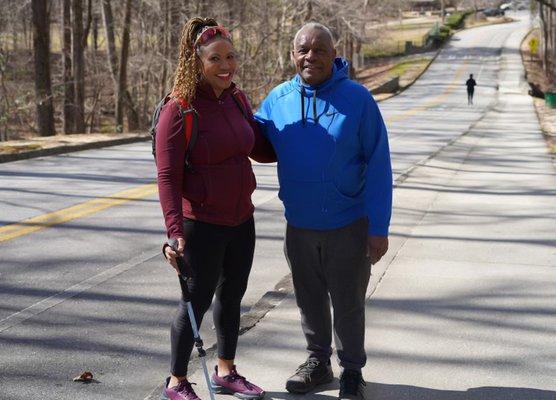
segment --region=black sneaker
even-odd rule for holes
[[[296,373],[287,380],[286,387],[287,391],[293,393],[299,393],[303,394],[308,392],[320,384],[330,383],[333,379],[333,374],[329,360],[325,362],[313,357],[309,357],[306,362],[300,365],[296,371]]]
[[[366,384],[362,377],[361,371],[345,369],[340,377],[340,383],[339,400],[364,400],[364,387]]]

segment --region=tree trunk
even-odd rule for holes
[[[547,76],[552,85],[547,89],[554,90],[554,78],[556,74],[556,62],[555,39],[556,28],[554,25],[554,16],[556,13],[556,1],[552,0],[550,4],[551,8],[547,6],[547,36],[546,40],[547,44],[547,50],[548,55],[547,60]]]
[[[8,116],[10,112],[10,103],[8,97],[8,90],[6,86],[6,73],[9,55],[8,50],[3,50],[0,46],[0,141],[5,141],[9,140],[8,121],[9,123]]]
[[[98,17],[96,14],[93,19],[93,48],[95,52],[98,50]]]
[[[63,133],[68,134],[73,133],[75,129],[74,112],[74,100],[75,96],[74,91],[74,86],[72,73],[71,52],[71,35],[72,31],[71,22],[71,0],[63,0],[61,7],[62,44],[63,84],[64,97],[63,112]]]
[[[11,22],[12,34],[12,48],[14,52],[17,52],[18,48],[18,36],[17,21],[13,21]]]
[[[126,112],[128,127],[128,131],[137,131],[140,127],[140,120],[138,111],[133,99],[137,97],[136,89],[133,92],[133,96],[127,89],[124,95],[124,100]]]
[[[113,80],[115,85],[117,85],[118,67],[118,62],[115,45],[114,25],[114,21],[111,6],[110,0],[102,0],[102,11],[108,49],[109,62]]]
[[[35,81],[35,89],[38,127],[40,136],[50,136],[55,135],[54,116],[54,111],[52,98],[50,68],[50,48],[49,37],[50,33],[48,9],[48,0],[32,0],[33,41],[34,57]]]
[[[313,15],[313,11],[312,0],[309,0],[307,3],[305,12],[305,16],[304,20],[305,22],[309,22],[312,19]],[[266,16],[266,13],[265,14]]]
[[[208,13],[208,5],[206,0],[198,0],[196,4],[196,14],[202,17],[207,17]]]
[[[159,40],[159,46],[162,50],[163,59],[161,76],[159,93],[159,97],[163,97],[167,92],[166,85],[168,70],[169,45],[169,41],[168,37],[169,33],[169,0],[162,0],[161,3],[162,17],[163,25],[160,31]]]
[[[441,18],[443,25],[445,22],[445,0],[440,0],[441,8]]]
[[[116,130],[119,132],[123,131],[123,114],[124,108],[133,109],[133,106],[131,97],[127,91],[127,65],[129,52],[131,13],[131,6],[132,0],[126,0],[125,7],[124,25],[123,26],[121,52],[118,77],[117,97],[116,108]],[[129,127],[130,130],[134,130],[138,128],[137,127]],[[132,122],[128,117],[128,124]]]
[[[87,48],[88,42],[88,38],[91,26],[92,18],[93,18],[92,13],[92,0],[87,0],[87,18],[86,23],[84,27],[84,30],[82,40],[82,46],[84,49]]]
[[[181,33],[180,24],[180,16],[181,12],[180,2],[174,1],[169,1],[169,11],[170,33],[170,47],[174,52],[178,52]]]
[[[347,38],[347,52],[346,57],[349,63],[349,77],[353,79],[355,78],[354,57],[354,38],[352,34],[348,33]]]
[[[85,125],[84,105],[85,91],[84,77],[85,73],[84,68],[83,33],[83,0],[72,0],[72,11],[73,21],[72,31],[73,35],[72,46],[73,47],[72,60],[73,73],[75,84],[75,129],[76,133],[85,133],[86,126]]]
[[[542,39],[542,62],[544,71],[548,73],[548,61],[549,63],[548,56],[549,56],[548,51],[548,28],[545,13],[545,9],[548,9],[548,7],[544,6],[543,3],[539,3],[539,14],[541,22],[541,27],[543,32]]]

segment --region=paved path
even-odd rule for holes
[[[554,171],[544,151],[541,136],[528,98],[515,87],[501,86],[500,102],[496,90],[499,80],[519,83],[520,66],[515,43],[525,31],[526,23],[479,28],[460,33],[418,84],[400,96],[381,104],[389,124],[397,182],[395,215],[392,232],[392,249],[384,261],[375,266],[371,292],[383,277],[369,305],[369,336],[379,343],[369,343],[369,368],[364,372],[371,390],[381,392],[384,398],[433,398],[437,390],[456,399],[463,389],[486,384],[448,379],[461,372],[480,368],[473,354],[441,354],[442,348],[455,348],[434,332],[453,329],[458,351],[508,335],[511,329],[501,324],[506,318],[519,335],[506,340],[509,348],[517,344],[509,364],[496,362],[510,353],[486,354],[482,346],[475,351],[488,357],[493,386],[510,384],[495,378],[509,365],[513,378],[524,365],[520,387],[547,389],[546,374],[554,370],[537,371],[555,351],[544,338],[555,313],[548,300],[554,277],[547,265],[553,259],[550,219],[554,214]],[[161,263],[158,253],[163,234],[157,197],[150,186],[154,177],[148,143],[116,147],[0,165],[0,226],[31,218],[37,232],[0,231],[0,238],[16,235],[0,243],[0,398],[14,400],[38,393],[45,399],[142,399],[155,389],[168,367],[168,325],[176,306],[177,283],[171,270]],[[251,377],[256,375],[275,398],[285,397],[282,382],[304,356],[296,311],[290,296],[242,338],[242,366]],[[255,266],[243,307],[246,312],[288,272],[281,253],[283,224],[281,206],[276,197],[276,178],[273,166],[255,166],[259,187],[255,195],[258,237]],[[467,107],[463,82],[468,72],[477,74],[477,106]],[[85,369],[91,369],[100,383],[89,385],[74,384],[69,379]],[[202,328],[207,345],[215,342],[210,316]],[[464,323],[485,328],[483,333],[470,330],[468,342],[461,327]],[[482,282],[483,297],[474,298],[476,282]],[[427,378],[415,372],[431,367],[436,372]],[[500,46],[508,43],[507,58],[500,59]],[[528,285],[535,284],[535,297],[529,297]],[[432,351],[426,344],[432,342],[444,346]],[[470,287],[457,286],[461,274]],[[519,365],[519,354],[530,355]],[[535,356],[540,347],[545,358]],[[23,389],[18,386],[23,378],[27,384]],[[269,374],[260,372],[272,366]]]

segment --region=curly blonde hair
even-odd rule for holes
[[[175,73],[173,90],[173,94],[183,98],[190,104],[195,97],[196,88],[201,78],[201,63],[194,46],[195,39],[203,27],[208,26],[217,26],[218,24],[214,18],[208,18],[195,17],[188,20],[183,28],[180,43],[180,49],[178,63]]]

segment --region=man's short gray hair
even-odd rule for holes
[[[316,22],[310,22],[305,24],[296,32],[296,33],[293,40],[293,45],[295,46],[297,40],[299,35],[303,30],[308,29],[318,29],[324,32],[330,39],[330,41],[333,47],[334,47],[334,37],[330,29],[326,26],[320,23]]]

